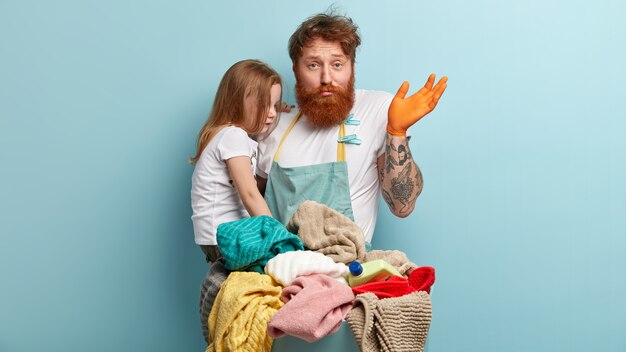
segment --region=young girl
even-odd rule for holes
[[[241,219],[252,216],[271,215],[270,211],[258,189],[255,180],[257,143],[254,139],[262,138],[268,134],[277,121],[277,105],[281,100],[281,78],[272,68],[258,60],[245,60],[236,63],[227,70],[221,81],[216,94],[211,114],[199,133],[196,155],[190,161],[196,166],[192,178],[191,194],[195,240],[205,254],[208,261],[213,262],[221,256],[217,247],[216,235],[217,227],[222,223]]]

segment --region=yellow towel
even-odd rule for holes
[[[211,344],[207,347],[206,352],[226,352],[235,351],[248,352],[271,351],[273,339],[266,334],[269,320],[277,310],[284,305],[280,298],[282,290],[281,286],[269,276],[253,272],[232,272],[223,283],[217,296],[209,317],[209,328]]]

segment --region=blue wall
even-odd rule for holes
[[[602,1],[529,0],[523,1],[430,1],[395,1],[393,6],[374,1],[340,1],[337,5],[360,25],[363,43],[357,57],[357,87],[395,92],[402,80],[410,79],[414,91],[431,72],[450,76],[449,87],[437,110],[413,128],[412,150],[425,176],[425,189],[413,214],[408,219],[394,219],[386,208],[380,214],[374,246],[404,249],[417,264],[436,266],[438,277],[433,293],[434,315],[430,338],[430,351],[626,351],[626,279],[626,219],[625,109],[622,104],[626,74],[624,2]],[[193,242],[189,193],[192,168],[185,160],[194,152],[196,134],[208,113],[220,76],[234,62],[248,57],[266,60],[283,75],[290,89],[294,83],[285,46],[290,34],[306,16],[325,10],[331,2],[253,1],[212,4],[207,1],[3,1],[0,5],[0,351],[197,351],[203,348],[197,313],[198,287],[207,267]]]

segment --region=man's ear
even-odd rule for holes
[[[296,69],[296,65],[294,64],[292,64],[292,70],[294,73],[295,75]]]

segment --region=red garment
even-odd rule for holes
[[[411,273],[408,278],[408,284],[412,287],[417,291],[425,291],[430,294],[430,290],[435,281],[435,269],[432,267],[426,266],[415,268]]]
[[[351,288],[355,295],[367,292],[372,292],[380,299],[386,298],[399,297],[417,291],[409,285],[409,281],[403,277],[393,276],[391,278],[385,281],[381,281],[371,282]]]
[[[399,297],[409,294],[416,291],[425,291],[430,294],[430,290],[435,281],[435,271],[434,267],[425,266],[416,268],[412,271],[407,279],[401,277],[393,276],[389,279],[385,281],[371,282],[351,288],[355,295],[367,292],[372,292],[380,299],[386,298]]]

